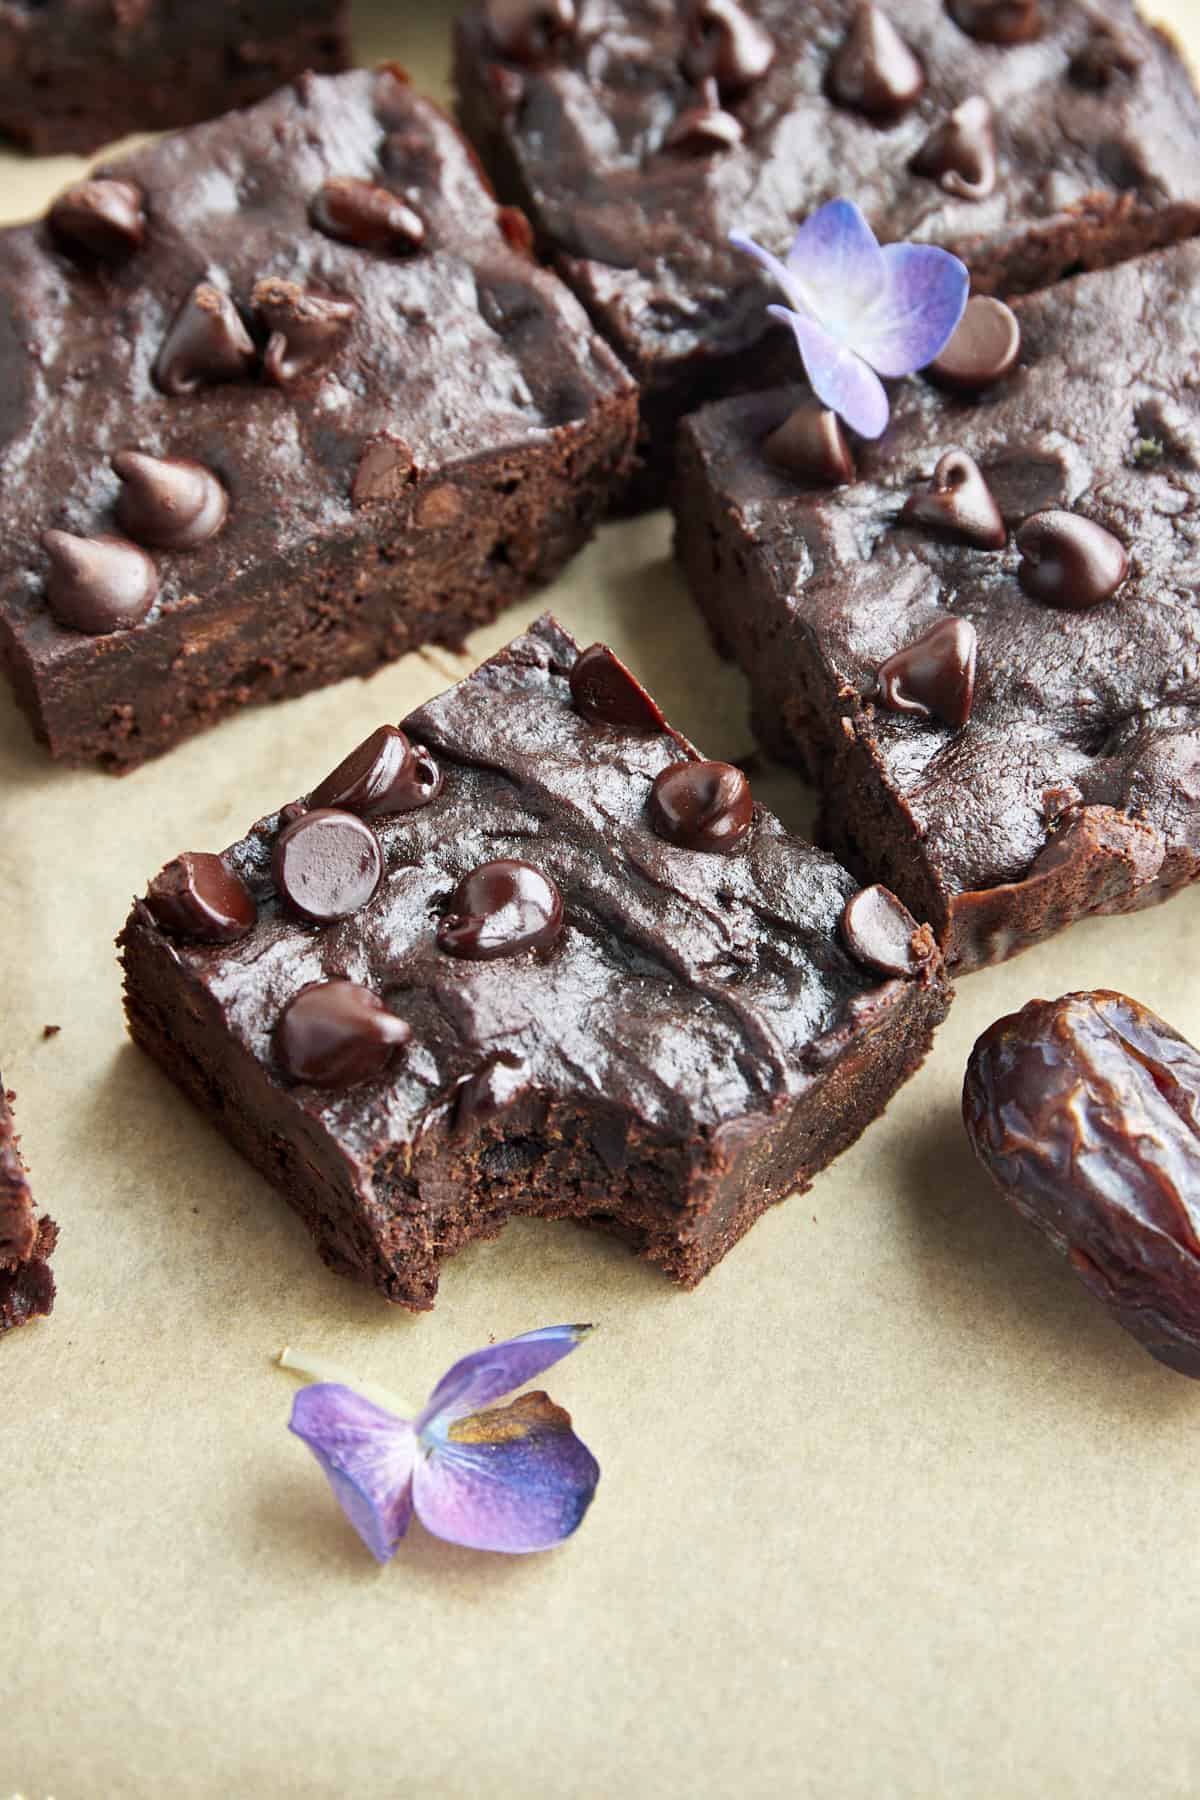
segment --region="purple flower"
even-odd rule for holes
[[[969,274],[961,260],[938,247],[914,244],[879,245],[861,210],[850,200],[836,199],[819,208],[801,225],[785,263],[739,232],[730,235],[730,244],[756,258],[776,279],[790,304],[766,309],[792,327],[810,384],[818,398],[864,438],[878,438],[885,430],[890,412],[887,395],[879,377],[898,378],[925,367],[939,355],[958,326],[968,298]]]
[[[337,1381],[323,1381],[297,1394],[289,1427],[313,1450],[351,1524],[379,1561],[389,1561],[415,1514],[428,1531],[451,1542],[478,1549],[521,1554],[551,1547],[575,1532],[590,1504],[601,1473],[596,1460],[572,1431],[570,1416],[541,1392],[527,1393],[503,1408],[493,1404],[571,1352],[593,1327],[564,1324],[531,1332],[464,1357],[443,1376],[421,1414],[409,1421]],[[327,1372],[285,1351],[280,1363],[309,1374]]]

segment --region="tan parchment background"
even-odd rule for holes
[[[58,1315],[0,1346],[0,1792],[41,1800],[580,1796],[1177,1800],[1200,1793],[1200,1388],[1153,1365],[994,1200],[968,1154],[956,1107],[969,1045],[990,1021],[1033,996],[1104,984],[1125,987],[1200,1041],[1200,893],[1137,919],[1091,923],[1004,968],[968,979],[928,1068],[809,1195],[773,1212],[695,1295],[683,1296],[600,1237],[528,1223],[450,1265],[436,1313],[416,1321],[326,1273],[291,1213],[124,1040],[111,941],[135,889],[179,848],[221,848],[261,813],[317,778],[371,726],[402,714],[504,640],[541,604],[531,603],[473,642],[469,659],[437,652],[275,710],[244,716],[124,781],[52,770],[0,697],[0,1051],[41,1200],[62,1223]],[[380,1573],[343,1523],[314,1464],[284,1429],[294,1382],[271,1365],[287,1341],[333,1355],[418,1402],[451,1359],[495,1336],[580,1317],[604,1328],[548,1381],[604,1465],[598,1498],[579,1536],[556,1554],[512,1562],[457,1551],[416,1533]],[[742,683],[710,653],[671,564],[664,518],[609,528],[550,596],[583,640],[605,635],[649,682],[681,727],[719,756],[749,749]],[[363,6],[359,52],[401,57],[433,91],[445,92],[449,5]],[[80,165],[0,161],[0,214],[34,212]],[[801,823],[805,792],[784,773],[758,790]],[[1200,7],[1176,0],[1171,12],[1200,48]]]

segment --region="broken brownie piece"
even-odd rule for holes
[[[523,219],[496,206],[456,128],[391,70],[303,80],[255,108],[159,142],[67,191],[41,224],[0,232],[0,361],[6,477],[0,499],[0,654],[37,734],[58,758],[126,770],[241,706],[364,673],[432,638],[456,644],[508,602],[557,572],[590,535],[631,455],[636,403],[632,385],[563,285],[530,261]]]
[[[801,388],[719,402],[683,425],[676,493],[679,553],[717,641],[751,676],[757,732],[775,753],[803,764],[824,792],[822,839],[863,878],[885,882],[939,935],[952,970],[996,962],[1088,913],[1126,911],[1164,899],[1200,876],[1200,428],[1194,352],[1200,337],[1200,244],[1188,244],[1013,302],[973,299],[957,336],[929,374],[895,389],[891,424],[879,443],[850,445]]]
[[[456,66],[461,115],[503,197],[526,208],[543,246],[642,385],[642,461],[636,501],[661,499],[679,416],[721,393],[766,386],[796,366],[792,340],[765,315],[771,284],[727,243],[734,228],[782,255],[802,218],[841,195],[860,204],[881,240],[933,242],[957,253],[970,265],[975,291],[1005,294],[1038,288],[1076,270],[1105,266],[1200,231],[1200,108],[1183,61],[1165,35],[1142,22],[1128,0],[1097,7],[1022,0],[888,0],[881,7],[852,0],[469,0],[458,26]]]
[[[26,1171],[20,1152],[11,1108],[16,1096],[6,1091],[0,1077],[0,1334],[53,1311],[56,1285],[48,1263],[57,1243],[58,1228],[52,1219],[37,1217]]]
[[[135,907],[121,939],[132,1036],[284,1194],[308,1224],[327,1263],[414,1309],[432,1305],[444,1259],[522,1213],[603,1225],[687,1287],[707,1273],[768,1206],[799,1189],[859,1134],[922,1061],[950,995],[933,939],[880,887],[865,889],[754,804],[741,770],[701,760],[608,649],[584,650],[548,617],[444,695],[373,735],[306,798],[262,822],[223,856],[188,854],[166,868]]]

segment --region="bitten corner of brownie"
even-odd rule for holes
[[[55,1298],[55,1282],[48,1263],[58,1240],[58,1227],[50,1217],[38,1219],[16,1133],[12,1110],[15,1095],[6,1090],[0,1076],[0,1334],[52,1312]]]
[[[881,890],[868,890],[754,804],[741,770],[701,760],[609,651],[579,646],[548,616],[447,693],[371,737],[305,800],[261,822],[225,855],[178,858],[136,904],[121,939],[131,1035],[301,1213],[326,1263],[414,1309],[432,1305],[444,1259],[522,1214],[602,1226],[689,1288],[713,1267],[767,1207],[800,1189],[863,1130],[923,1059],[951,992],[932,936]]]
[[[7,463],[0,503],[0,657],[39,739],[60,759],[125,771],[247,703],[289,695],[372,669],[431,639],[453,644],[568,562],[604,513],[632,455],[637,392],[566,287],[532,260],[525,220],[495,202],[465,141],[442,113],[390,69],[302,79],[255,107],[162,140],[66,191],[42,223],[0,231],[0,437]]]

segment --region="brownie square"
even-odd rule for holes
[[[0,0],[0,132],[36,154],[84,153],[135,130],[157,130],[186,125],[256,101],[304,71],[335,72],[350,63],[349,0],[238,0],[226,5],[203,0]]]
[[[977,292],[1018,293],[1173,242],[1200,229],[1200,108],[1182,60],[1165,35],[1142,22],[1128,0],[1093,8],[1065,0],[889,0],[885,8],[833,0],[469,0],[457,30],[457,77],[461,115],[503,197],[526,208],[541,242],[642,386],[642,467],[634,501],[661,499],[679,415],[720,394],[790,378],[796,363],[791,337],[764,316],[771,285],[753,263],[726,245],[734,227],[782,254],[797,223],[830,198],[845,196],[859,203],[882,240],[935,242],[964,258]]]
[[[55,1282],[48,1263],[58,1239],[58,1229],[53,1220],[37,1216],[11,1110],[15,1095],[6,1090],[0,1076],[0,1334],[52,1312],[55,1298]]]
[[[824,490],[774,464],[763,445],[805,395],[802,388],[718,402],[683,425],[676,491],[679,554],[718,643],[751,677],[757,732],[773,751],[804,766],[823,791],[822,840],[859,873],[887,883],[918,917],[933,924],[953,970],[999,961],[1087,913],[1131,910],[1160,901],[1200,876],[1200,413],[1196,352],[1200,336],[1200,245],[1188,244],[1015,301],[1021,352],[1013,372],[973,398],[913,378],[895,389],[891,426],[877,445],[856,445],[857,480]],[[1128,572],[1113,592],[1055,591],[1054,545],[1069,559],[1084,544],[1084,586],[1098,573],[1087,557],[1128,558]],[[989,489],[999,512],[999,548],[985,548]],[[911,703],[913,679],[923,689],[924,713],[892,709]],[[1061,521],[1024,523],[1054,509],[1074,515],[1064,530]],[[938,630],[917,671],[911,647]],[[897,667],[911,692],[895,697]],[[978,465],[984,492],[961,455]]]
[[[546,617],[456,687],[370,740],[307,799],[263,821],[222,857],[186,857],[169,866],[135,906],[121,940],[131,1034],[304,1217],[326,1262],[412,1309],[431,1306],[444,1259],[523,1213],[607,1228],[688,1288],[710,1270],[767,1207],[800,1188],[866,1127],[923,1059],[950,995],[930,932],[754,806],[740,770],[701,762],[609,651],[585,650]]]
[[[624,474],[636,424],[633,386],[564,285],[529,259],[524,219],[496,205],[465,142],[444,115],[390,70],[305,78],[252,109],[163,140],[67,193],[41,224],[0,232],[0,432],[7,463],[0,503],[0,654],[37,734],[57,758],[125,770],[241,706],[364,673],[432,638],[453,644],[566,562],[587,538]]]

